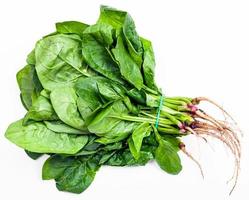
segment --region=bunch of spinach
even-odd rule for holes
[[[44,180],[55,179],[58,190],[80,193],[86,189],[92,182],[97,171],[102,165],[124,166],[144,165],[154,158],[163,170],[171,174],[178,174],[182,168],[178,152],[182,145],[179,137],[189,134],[190,125],[195,121],[193,111],[195,107],[191,98],[183,97],[163,97],[162,106],[158,109],[162,95],[154,80],[155,61],[151,42],[141,37],[137,34],[133,20],[128,13],[101,5],[99,20],[93,25],[88,25],[80,22],[72,21],[57,23],[55,32],[45,36],[36,43],[35,47],[27,57],[27,65],[17,73],[17,80],[21,93],[21,100],[28,113],[22,119],[12,123],[8,128],[5,135],[9,140],[25,150],[31,158],[36,159],[45,154],[50,155],[43,167],[42,176]],[[157,128],[154,127],[157,120]]]

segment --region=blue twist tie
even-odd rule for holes
[[[164,98],[163,100],[163,95],[161,95],[159,105],[157,112],[155,124],[155,128],[158,129],[159,124],[160,114],[162,108],[163,102]]]

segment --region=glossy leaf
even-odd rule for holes
[[[48,129],[49,129],[54,132],[59,133],[76,134],[89,134],[89,132],[80,130],[78,129],[76,129],[66,124],[61,121],[44,121],[44,123]]]
[[[143,51],[142,44],[138,35],[135,28],[135,25],[130,15],[126,12],[122,11],[109,7],[105,6],[101,6],[100,12],[101,11],[98,21],[98,24],[107,24],[111,26],[116,30],[116,34],[117,36],[121,33],[123,34],[125,39],[125,43],[127,44],[128,51],[133,60],[136,62],[139,67],[141,66],[142,62]]]
[[[124,78],[138,89],[141,89],[143,85],[143,78],[141,73],[140,68],[132,58],[125,48],[122,36],[119,36],[117,39],[117,43],[115,47],[112,51],[116,60],[118,61],[120,69],[121,74]]]
[[[144,58],[142,66],[143,72],[144,81],[147,86],[152,89],[158,90],[154,79],[155,75],[155,62],[154,53],[153,51],[151,42],[143,38],[142,37],[142,42],[144,50]]]
[[[96,71],[108,78],[112,80],[118,81],[122,83],[121,77],[118,65],[114,60],[109,49],[109,46],[113,43],[112,36],[112,28],[109,26],[98,25],[94,25],[89,27],[84,31],[82,43],[82,53],[84,58],[89,66]]]
[[[51,104],[50,100],[46,98],[43,96],[39,96],[33,103],[28,112],[25,116],[23,122],[24,124],[28,124],[34,121],[52,120],[57,120],[58,118]]]
[[[83,59],[81,53],[81,39],[78,35],[72,34],[70,35],[60,34],[50,36],[46,37],[39,41],[36,45],[35,51],[36,59],[36,70],[39,78],[44,88],[50,91],[58,87],[72,86],[75,81],[80,77],[88,74],[84,70],[85,66],[82,65]]]
[[[171,143],[165,140],[161,140],[157,149],[156,150],[155,154],[155,158],[157,162],[161,169],[162,169],[168,173],[173,174],[178,174],[182,169],[182,167],[180,159],[177,153],[177,151]]]
[[[62,22],[56,23],[56,29],[58,33],[69,34],[75,34],[82,35],[84,30],[89,26],[89,25],[76,21],[64,21],[66,22]]]
[[[137,127],[134,130],[131,136],[131,138],[128,142],[129,146],[131,152],[134,157],[134,158],[138,159],[139,155],[140,155],[140,151],[144,137],[146,137],[150,135],[151,131],[151,125],[149,123],[145,122],[143,123],[142,123]]]
[[[100,82],[105,78],[97,76],[96,77],[86,78],[79,78],[75,85],[75,91],[78,96],[77,103],[78,108],[82,118],[86,121],[93,113],[94,115],[95,110],[99,108],[103,105],[104,102],[102,100],[98,91],[98,82]]]
[[[27,65],[19,71],[16,76],[19,87],[21,92],[20,96],[23,104],[26,109],[29,109],[32,105],[33,101],[39,96],[39,93],[42,89],[42,87],[37,77],[37,75],[35,69],[33,65]]]
[[[122,136],[123,136],[127,137],[133,130],[137,125],[136,123],[123,120],[118,118],[119,115],[123,114],[128,113],[128,110],[124,103],[120,100],[112,104],[99,113],[91,122],[88,126],[88,130],[93,133],[94,133],[99,136],[104,136],[105,138],[112,139],[116,142],[115,138]],[[123,137],[120,138],[124,139]]]
[[[25,126],[22,125],[22,120],[12,123],[8,128],[5,134],[5,137],[18,146],[22,148],[32,152],[43,153],[56,153],[73,154],[80,150],[87,142],[88,138],[87,136],[81,136],[71,135],[63,133],[58,134],[46,128],[44,124],[40,122],[33,123],[29,125]]]
[[[136,160],[130,152],[129,149],[127,149],[123,151],[120,151],[114,154],[105,164],[105,165],[118,166],[123,166],[127,165],[129,166],[144,165],[150,161],[152,158],[153,160],[153,154],[149,151],[141,151],[140,153],[140,157],[137,159]]]
[[[84,121],[81,117],[77,107],[77,98],[78,98],[73,88],[67,87],[62,87],[56,89],[51,92],[50,96],[53,107],[56,113],[61,120],[65,123],[77,129],[83,130],[87,130],[86,129],[84,125]]]
[[[47,180],[50,179],[55,179],[57,188],[62,191],[66,191],[76,193],[80,193],[87,189],[94,179],[96,172],[99,168],[100,167],[98,164],[98,159],[90,157],[84,157],[76,159],[72,157],[52,156],[45,163],[43,167],[42,175],[43,179]]]

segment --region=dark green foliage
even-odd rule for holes
[[[182,135],[179,129],[179,123],[187,124],[192,119],[188,112],[179,111],[186,103],[186,98],[171,98],[165,97],[161,113],[158,130],[154,129],[159,101],[161,95],[154,81],[154,75],[155,61],[151,42],[139,36],[136,31],[134,23],[130,15],[126,12],[102,6],[100,15],[96,24],[90,25],[74,21],[56,23],[56,31],[44,37],[36,43],[34,50],[27,56],[27,65],[17,73],[17,80],[21,93],[21,99],[24,106],[28,111],[23,119],[13,123],[9,126],[5,134],[6,138],[18,146],[24,149],[33,160],[44,154],[50,155],[43,167],[42,176],[44,180],[55,179],[56,185],[59,190],[77,193],[83,192],[91,183],[101,165],[121,166],[129,166],[144,165],[154,158],[161,168],[167,172],[173,174],[179,173],[182,167],[177,153],[179,142],[177,137]]]

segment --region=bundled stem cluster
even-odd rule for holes
[[[17,80],[21,93],[21,100],[27,112],[23,118],[10,124],[5,134],[6,138],[18,146],[24,149],[31,158],[36,159],[44,154],[50,155],[43,166],[42,175],[44,180],[54,179],[59,190],[77,193],[83,192],[93,181],[96,173],[102,165],[125,166],[144,165],[154,159],[162,169],[171,174],[178,174],[182,169],[181,161],[177,151],[181,150],[201,168],[200,164],[187,150],[180,138],[192,134],[207,141],[206,136],[218,139],[230,149],[235,158],[235,171],[234,176],[236,185],[238,176],[241,154],[240,143],[237,130],[224,121],[217,120],[199,108],[199,104],[204,101],[210,102],[220,109],[225,115],[231,118],[228,113],[212,101],[206,98],[172,97],[164,96],[158,88],[154,79],[155,61],[151,42],[139,36],[136,31],[134,23],[130,15],[126,12],[103,6],[101,6],[99,20],[93,25],[72,21],[57,23],[55,32],[45,36],[37,42],[34,49],[27,57],[27,65],[17,73]]]

